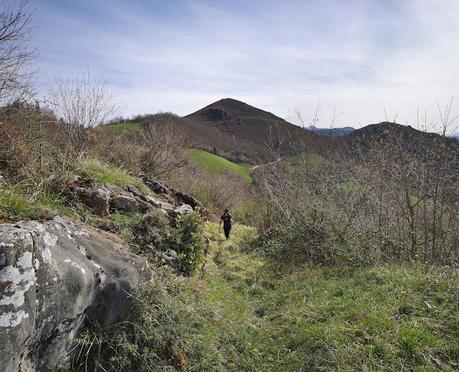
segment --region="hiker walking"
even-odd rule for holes
[[[229,209],[225,209],[223,214],[220,220],[220,227],[223,222],[224,235],[225,234],[226,239],[229,239],[230,233],[232,226],[233,219]]]

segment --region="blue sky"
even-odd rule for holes
[[[335,109],[337,114],[336,125],[348,124],[361,126],[397,116],[397,121],[416,125],[416,109],[427,110],[430,121],[438,118],[436,103],[446,104],[454,95],[459,102],[459,0],[325,0],[297,1],[254,0],[246,1],[174,0],[154,1],[88,0],[68,1],[37,0],[31,2],[36,11],[33,43],[37,50],[41,94],[45,95],[51,74],[70,75],[87,69],[104,80],[120,104],[125,115],[170,111],[185,115],[221,98],[232,97],[293,120],[292,111],[299,110],[305,122],[309,124],[320,101],[319,126],[328,127]]]

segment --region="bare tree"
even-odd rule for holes
[[[399,117],[399,112],[397,112],[391,116],[387,111],[385,107],[383,107],[383,109],[385,117],[385,121],[388,122],[397,123],[398,115]]]
[[[187,161],[186,138],[178,131],[177,121],[181,118],[169,113],[161,113],[152,115],[138,116],[135,120],[141,123],[141,130],[108,135],[105,126],[94,132],[96,136],[92,137],[92,143],[91,150],[96,152],[99,157],[116,166],[125,169],[134,174],[142,173],[149,177],[166,177],[170,173],[186,165]]]
[[[270,202],[271,212],[274,210],[282,228],[279,236],[289,242],[278,247],[282,254],[282,246],[288,246],[289,254],[293,255],[291,246],[295,246],[298,253],[318,262],[337,262],[348,259],[353,262],[363,261],[369,263],[384,260],[418,260],[451,264],[459,261],[458,188],[458,174],[453,165],[457,163],[457,148],[454,142],[434,141],[413,152],[407,151],[400,136],[391,133],[383,141],[362,152],[356,157],[358,149],[353,148],[352,156],[337,155],[317,165],[317,159],[308,160],[308,156],[297,157],[294,163],[276,163],[265,169],[258,171],[256,179]],[[320,244],[316,247],[310,242],[317,238]],[[287,230],[284,226],[295,226],[295,231]]]
[[[434,127],[434,125],[433,121],[428,118],[428,113],[426,108],[421,114],[419,107],[418,106],[416,115],[417,119],[416,124],[417,122],[417,130],[425,132],[429,132],[433,131]]]
[[[150,176],[158,177],[182,167],[186,164],[185,138],[178,131],[174,121],[177,119],[174,115],[167,114],[158,114],[153,116],[144,123],[144,130],[141,135],[141,141],[147,149],[141,157],[140,162],[141,169]]]
[[[112,117],[116,114],[117,108],[112,95],[108,92],[104,83],[98,79],[92,77],[88,70],[84,73],[76,74],[69,78],[58,76],[53,77],[50,91],[51,103],[57,116],[63,123],[64,132],[68,140],[80,155],[86,149],[88,130],[108,121]]]
[[[459,114],[456,115],[452,114],[452,112],[454,97],[452,97],[449,103],[445,105],[443,110],[437,101],[437,106],[439,114],[440,124],[441,136],[445,136],[448,134],[453,134],[457,127],[453,128],[452,126],[459,117]]]
[[[306,122],[302,113],[299,107],[293,109],[289,109],[289,113],[286,120],[291,122],[303,128],[303,129],[307,129],[311,126],[315,127],[319,124],[321,113],[323,117],[324,116],[323,107],[323,102],[319,100],[315,107],[312,119],[308,126],[306,126]],[[338,110],[336,106],[334,106],[330,114],[330,118],[328,124],[329,128],[331,129],[335,128],[335,126],[338,120],[343,114],[343,112]],[[323,123],[324,125],[328,123]]]
[[[32,92],[31,80],[31,71],[29,64],[33,58],[34,54],[33,50],[29,47],[31,11],[27,1],[0,0],[0,106],[5,106],[16,100],[23,98]]]
[[[337,112],[337,110],[336,105],[333,110],[333,112],[330,121],[330,129],[332,129],[334,128],[336,123],[339,118],[343,113],[344,112]]]

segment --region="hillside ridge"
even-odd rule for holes
[[[283,119],[270,112],[260,109],[238,100],[231,98],[224,98],[208,105],[182,118],[179,124],[181,132],[188,138],[191,146],[215,153],[235,162],[244,162],[252,165],[271,162],[281,157],[293,155],[303,152],[312,152],[323,153],[332,148],[330,139],[306,130]]]
[[[223,98],[208,105],[192,113],[185,116],[189,118],[204,117],[209,110],[221,110],[225,112],[230,115],[228,119],[233,119],[238,116],[251,117],[258,117],[262,118],[266,120],[272,120],[285,122],[292,125],[294,125],[270,112],[256,107],[248,104],[242,101],[231,98]],[[216,121],[211,118],[207,117],[209,121]]]

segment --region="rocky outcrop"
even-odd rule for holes
[[[33,221],[0,225],[0,341],[0,371],[18,371],[53,370],[67,366],[72,339],[77,335],[86,317],[94,318],[103,325],[109,325],[118,321],[129,308],[131,302],[130,296],[141,283],[149,280],[149,271],[145,262],[140,258],[129,253],[128,248],[116,236],[90,228],[60,217],[56,217],[52,220],[45,223]]]
[[[110,200],[110,205],[112,209],[116,210],[130,213],[134,213],[139,211],[139,203],[136,199],[135,197],[128,195],[119,195],[112,197]]]
[[[194,209],[204,209],[202,203],[191,195],[185,193],[166,186],[158,181],[150,179],[143,177],[143,181],[154,193],[168,197],[170,202],[174,203],[176,205],[186,204],[190,205]]]
[[[76,187],[74,191],[75,191],[81,201],[86,205],[91,208],[96,215],[103,217],[110,216],[109,209],[110,191],[105,188],[92,188],[86,189],[82,187]]]
[[[208,212],[197,199],[190,195],[166,186],[157,181],[146,178],[142,178],[145,185],[152,191],[150,194],[132,185],[124,188],[117,186],[96,186],[90,179],[75,177],[67,186],[67,190],[70,194],[74,195],[84,204],[93,210],[95,214],[101,217],[109,217],[111,212],[137,213],[146,214],[155,209],[159,209],[174,219],[180,214],[192,212],[194,210],[199,210],[203,217],[208,217]]]
[[[204,113],[208,121],[212,121],[223,122],[227,121],[230,119],[230,115],[225,111],[221,109],[217,108],[208,108]]]

